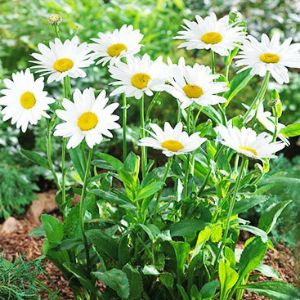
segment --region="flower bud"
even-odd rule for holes
[[[63,20],[61,16],[57,14],[53,14],[49,16],[48,19],[49,24],[54,25],[59,25]]]

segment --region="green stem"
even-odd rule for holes
[[[270,78],[270,73],[271,72],[267,71],[266,76],[265,76],[261,86],[257,94],[252,103],[248,109],[245,115],[244,114],[243,123],[245,123],[247,119],[247,118],[254,107],[256,107],[259,101],[263,100],[264,97],[267,90],[268,83]]]
[[[123,160],[124,162],[127,156],[127,101],[126,96],[124,93],[122,96],[123,104],[122,108],[123,116],[122,123],[123,121],[122,127],[123,125],[123,138],[122,142],[123,148]]]
[[[213,50],[210,51],[211,57],[211,68],[213,75],[215,72],[215,55]]]
[[[85,226],[84,219],[85,213],[84,206],[85,196],[86,198],[87,183],[90,173],[91,162],[93,153],[93,149],[89,149],[87,162],[86,167],[81,194],[80,202],[79,206],[80,220],[80,226],[85,249],[87,264],[87,270],[89,274],[91,270],[91,268],[89,252],[89,248],[87,238],[85,234]]]
[[[278,134],[278,118],[279,120],[277,112],[276,108],[277,107],[273,108],[273,113],[275,116],[275,124],[274,124],[275,126],[273,135],[272,142],[275,142]]]
[[[178,124],[181,120],[181,106],[179,101],[177,101],[178,105],[177,118],[177,122]]]
[[[144,111],[144,94],[140,100],[140,134],[141,138],[145,138],[145,128]],[[144,178],[145,176],[147,164],[147,157],[146,150],[145,146],[141,146],[141,154],[142,160],[141,164],[142,170],[142,177]]]
[[[163,191],[163,189],[165,185],[166,180],[168,175],[173,161],[173,157],[172,157],[168,160],[164,175],[163,176],[163,181],[162,179],[163,184],[162,188],[158,194],[157,197],[157,205],[158,205],[161,195]]]
[[[242,160],[239,174],[236,181],[234,188],[233,194],[230,200],[229,204],[229,208],[226,219],[225,228],[225,229],[221,243],[216,259],[216,263],[218,262],[220,255],[225,245],[229,230],[230,226],[230,223],[237,195],[240,185],[241,181],[244,171],[246,165],[247,159],[243,157]]]
[[[160,95],[160,92],[157,92],[154,96],[147,110],[146,115],[146,124],[150,118],[150,114],[153,108],[156,103],[157,100]]]
[[[65,138],[63,138],[62,149],[61,160],[62,180],[61,184],[62,198],[62,205],[65,205],[66,201],[66,183],[65,185],[66,179],[66,169],[65,165],[66,157],[66,149],[67,139]],[[67,75],[67,77],[65,77],[63,83],[64,97],[68,99],[70,99],[71,95],[71,90],[70,79]]]
[[[188,181],[190,170],[190,156],[192,155],[188,154],[187,156],[186,167],[186,171],[184,181],[184,197],[185,201],[187,199],[188,191]]]
[[[54,24],[53,27],[54,32],[56,36],[56,37],[60,39],[60,37],[59,28],[57,24]]]
[[[60,189],[60,186],[57,175],[55,171],[52,159],[52,132],[50,124],[51,124],[51,121],[49,121],[49,123],[47,127],[47,156],[49,167],[53,177],[55,184],[58,189]]]

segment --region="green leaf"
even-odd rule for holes
[[[204,229],[204,228],[207,224],[207,223],[201,220],[195,219],[185,219],[177,223],[173,223],[170,227],[171,236],[173,237],[176,236],[185,236],[183,237],[194,235],[198,232]]]
[[[263,281],[254,283],[243,286],[250,291],[260,295],[262,295],[271,299],[278,300],[293,300],[300,299],[300,290],[285,282],[275,281]]]
[[[252,271],[259,266],[264,257],[267,250],[268,245],[262,241],[260,237],[256,237],[245,247],[243,251],[238,265],[239,269],[240,278],[243,278]]]
[[[127,299],[129,296],[129,282],[126,273],[118,269],[113,268],[111,270],[103,272],[93,272],[94,276],[105,283],[105,285],[112,289],[117,293],[120,298]]]
[[[106,258],[111,258],[117,260],[118,258],[118,245],[117,241],[110,236],[97,229],[92,229],[85,232],[88,238],[94,246],[99,254],[100,255]]]
[[[144,275],[151,275],[158,276],[160,274],[158,270],[157,270],[155,266],[151,265],[148,265],[144,266],[144,267],[142,271]]]
[[[129,246],[128,239],[127,235],[123,235],[120,239],[120,241],[118,247],[118,260],[121,266],[125,265],[128,261],[129,262],[131,257],[130,254],[130,250]]]
[[[227,100],[226,105],[225,103],[226,107],[234,97],[246,86],[247,86],[248,82],[252,79],[253,75],[250,74],[251,70],[252,69],[248,69],[244,71],[237,74],[233,79],[230,84],[229,92],[228,90],[224,95],[224,96]]]
[[[129,299],[135,299],[139,300],[143,297],[141,297],[143,290],[143,285],[142,278],[140,274],[137,269],[133,268],[130,264],[126,264],[123,268],[123,271],[126,273],[129,283],[130,292]]]
[[[49,164],[47,159],[39,154],[38,152],[22,149],[21,150],[21,154],[27,158],[31,161],[35,163],[40,166],[41,166],[46,169],[49,169]]]
[[[138,156],[132,152],[127,156],[127,157],[124,163],[124,170],[130,173],[134,182],[136,182],[138,179],[140,163],[140,159],[139,156]]]
[[[162,189],[163,183],[161,182],[152,182],[143,188],[138,191],[136,197],[135,196],[135,201],[141,200],[151,196],[156,193]]]
[[[175,252],[177,269],[177,274],[179,282],[183,279],[185,264],[186,261],[188,257],[190,249],[190,247],[189,243],[185,242],[175,241],[170,241],[171,246],[172,245]]]
[[[233,210],[233,215],[239,214],[243,212],[245,212],[251,208],[266,201],[269,198],[266,196],[260,195],[256,195],[249,198],[245,198],[237,202]]]
[[[49,243],[55,245],[59,244],[62,240],[64,236],[63,225],[58,219],[50,215],[44,214],[43,214],[41,218],[42,223]]]
[[[85,170],[85,165],[86,163],[84,158],[85,156],[84,150],[79,146],[75,148],[69,150],[69,154],[72,161],[73,165],[75,169],[79,175],[82,181],[84,180]]]
[[[120,198],[119,196],[114,193],[110,191],[106,191],[99,189],[93,189],[89,191],[102,199],[102,201],[107,201],[107,202],[112,204],[130,206],[134,209],[135,209],[135,206],[131,204],[128,198],[127,197],[128,201],[125,200]]]
[[[219,286],[219,282],[215,281],[211,281],[203,285],[200,292],[202,296],[203,299],[209,298],[213,298],[215,296],[216,290]]]
[[[288,200],[279,203],[274,206],[273,206],[263,213],[260,218],[259,221],[258,227],[262,229],[268,233],[271,231],[276,222],[278,218],[282,212],[292,201],[293,200]]]
[[[162,284],[168,289],[170,290],[173,289],[174,282],[174,278],[172,274],[167,272],[166,272],[159,274],[159,279]]]
[[[210,226],[206,226],[198,235],[197,242],[196,241],[196,246],[198,246],[204,243],[210,238],[212,231]]]
[[[187,293],[183,287],[182,285],[177,284],[176,287],[177,285],[177,289],[178,289],[183,300],[190,300],[190,299]]]
[[[104,153],[96,153],[96,156],[101,159],[107,163],[111,166],[113,170],[117,171],[122,168],[123,168],[123,163],[118,159],[108,154]]]
[[[228,294],[230,290],[236,283],[238,279],[238,275],[236,271],[230,267],[230,265],[227,261],[226,263],[222,260],[220,260],[219,263],[219,270],[218,268],[219,274],[219,278],[221,289],[220,295],[220,299],[226,299]]]
[[[278,281],[281,277],[280,275],[275,269],[268,265],[264,264],[260,264],[259,266],[254,269],[258,271],[261,273],[261,274],[267,277],[272,277],[270,278],[278,279]]]
[[[68,214],[68,215],[65,216],[63,227],[64,227],[64,232],[66,237],[75,237],[73,236],[81,237],[82,235],[80,226],[79,211],[79,204],[78,204],[74,207],[72,207]]]
[[[240,225],[236,227],[238,229],[249,232],[257,236],[261,237],[261,240],[265,243],[267,242],[268,238],[267,233],[263,230],[253,226],[249,225]]]
[[[211,228],[211,233],[210,238],[213,243],[218,243],[222,238],[223,233],[223,229],[221,224],[214,224]]]
[[[296,123],[289,125],[283,128],[279,131],[279,135],[280,134],[286,137],[295,137],[300,135],[300,123]]]

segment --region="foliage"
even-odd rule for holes
[[[30,174],[30,170],[26,170],[17,166],[14,157],[10,155],[5,150],[0,148],[0,218],[6,218],[13,214],[20,214],[24,213],[26,206],[31,203],[34,198],[34,191],[37,187],[31,181]]]
[[[248,95],[252,103],[245,114],[241,101],[236,101],[248,90],[258,91],[257,86],[251,88],[249,72],[237,73],[231,66],[231,58],[238,53],[238,46],[223,60],[211,54],[211,68],[226,74],[217,79],[227,84],[230,90],[223,94],[227,101],[224,105],[202,107],[194,103],[187,111],[177,106],[176,101],[162,92],[146,99],[146,120],[144,120],[144,97],[138,101],[127,99],[131,103],[138,102],[141,106],[130,110],[135,119],[140,114],[141,137],[146,137],[145,129],[150,130],[149,123],[155,120],[160,123],[170,114],[184,125],[184,130],[190,134],[194,132],[206,138],[205,148],[200,146],[192,153],[182,153],[175,158],[161,159],[161,163],[147,159],[147,153],[142,146],[140,151],[136,143],[138,134],[133,132],[134,142],[133,151],[126,156],[123,143],[122,160],[115,155],[105,153],[103,144],[92,149],[83,141],[74,149],[66,151],[66,139],[55,138],[63,150],[60,159],[56,151],[52,152],[52,131],[58,121],[56,110],[62,109],[60,88],[53,83],[52,91],[57,100],[51,107],[50,113],[51,117],[41,131],[41,135],[47,131],[45,153],[22,149],[21,153],[31,161],[51,173],[58,190],[56,199],[64,220],[46,214],[41,217],[43,226],[39,232],[44,234],[43,254],[59,268],[67,279],[77,299],[184,299],[242,299],[245,288],[275,299],[285,299],[299,294],[297,289],[284,282],[256,282],[251,272],[255,270],[269,277],[274,277],[274,269],[261,264],[268,248],[272,247],[269,234],[280,215],[291,203],[290,199],[268,205],[255,226],[239,215],[268,200],[268,192],[276,186],[276,176],[265,176],[269,170],[269,158],[263,157],[253,166],[249,157],[240,149],[235,151],[222,145],[217,137],[216,126],[232,124],[238,129],[244,127],[248,115],[253,112],[253,118],[247,126],[260,130],[256,117],[258,102],[274,98],[267,88],[269,72],[259,87],[258,96]],[[154,55],[169,54],[174,50],[171,39],[177,31],[186,12],[182,1],[157,1],[155,8],[147,1],[140,6],[144,9],[137,14],[130,0],[117,8],[116,1],[108,5],[101,2],[101,9],[89,1],[84,2],[70,1],[62,9],[56,2],[48,1],[47,11],[60,12],[66,21],[59,28],[64,38],[77,30],[75,20],[90,25],[79,30],[83,40],[96,36],[97,29],[105,31],[122,23],[132,23],[145,33],[145,51]],[[109,80],[105,68],[93,66],[89,71],[89,78],[73,80],[70,86],[68,76],[63,83],[65,97],[72,95],[71,86],[82,88],[91,84],[98,90],[107,87]],[[272,137],[274,142],[280,133],[288,137],[299,135],[299,123],[293,123],[282,131],[277,131],[277,122]],[[251,237],[246,241],[239,258],[234,254],[241,230],[251,232]],[[272,101],[272,112],[277,121],[280,117],[277,101]],[[47,35],[44,27],[35,38],[42,40]],[[107,287],[103,292],[98,289],[98,281],[103,281]],[[233,13],[229,15],[234,22],[240,22],[237,14]],[[196,52],[188,59],[193,62],[199,60]],[[67,174],[75,174],[76,180],[68,181]],[[232,105],[239,106],[241,113],[231,110]],[[245,146],[253,155],[257,156],[256,150]],[[37,1],[33,6],[38,9],[42,3]],[[288,178],[289,185],[295,182],[294,178]],[[164,111],[161,103],[168,107],[168,113]],[[77,204],[73,200],[75,196],[81,198]],[[123,132],[123,142],[128,143]],[[207,54],[202,62],[210,59]],[[154,9],[147,12],[146,6]],[[161,114],[155,114],[155,109],[159,110]],[[167,20],[168,26],[160,20]],[[226,69],[231,70],[229,78]],[[120,145],[117,139],[113,145]],[[258,82],[257,77],[251,84]],[[166,104],[171,98],[172,104]],[[123,112],[128,110],[125,104]]]
[[[41,291],[46,289],[47,290],[37,278],[39,275],[43,274],[44,271],[42,267],[41,260],[29,261],[25,261],[20,255],[13,263],[5,259],[0,254],[0,299],[22,300],[29,299],[41,299],[40,294]],[[54,300],[54,293],[52,298]]]
[[[295,157],[292,161],[290,161],[282,156],[278,159],[271,163],[271,170],[263,179],[259,186],[257,193],[266,196],[267,200],[256,207],[255,211],[255,215],[262,214],[270,207],[274,207],[286,201],[292,200],[292,202],[285,208],[272,231],[272,236],[276,242],[285,242],[290,246],[295,247],[299,239],[299,212],[298,208],[300,204],[299,201],[300,186],[299,182],[300,176],[300,160],[299,156]],[[248,211],[247,216],[253,219],[253,211]]]

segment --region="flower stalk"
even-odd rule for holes
[[[88,273],[90,273],[91,269],[91,268],[88,243],[87,238],[85,234],[85,224],[84,220],[85,214],[84,204],[86,195],[87,187],[87,183],[90,173],[91,162],[93,154],[93,149],[89,149],[86,167],[85,172],[82,189],[79,207],[80,219],[80,226],[86,254],[87,268]]]
[[[124,93],[122,96],[123,107],[122,105],[122,120],[123,138],[122,142],[123,152],[123,160],[124,162],[127,156],[127,101],[126,96]]]
[[[258,107],[259,102],[263,100],[266,92],[267,90],[268,84],[270,77],[270,73],[271,72],[267,71],[266,76],[265,76],[261,86],[257,94],[252,103],[248,109],[245,115],[244,114],[243,123],[245,124],[250,113],[255,107]]]
[[[247,159],[243,157],[241,162],[240,171],[236,180],[234,188],[232,197],[229,200],[229,207],[227,215],[225,224],[225,228],[220,247],[215,262],[217,263],[219,259],[221,253],[226,243],[226,240],[228,236],[230,225],[230,223],[233,211],[237,196],[240,186],[244,171],[247,164]]]
[[[141,138],[145,138],[145,129],[144,104],[144,95],[143,95],[140,100],[140,136]],[[147,155],[145,146],[141,146],[141,161],[142,177],[144,178],[146,173],[147,161]]]

